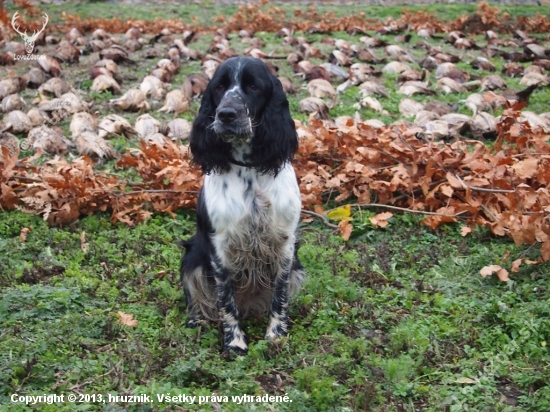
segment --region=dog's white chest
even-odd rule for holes
[[[288,256],[288,248],[293,246],[301,208],[301,199],[294,171],[291,165],[286,165],[276,177],[269,175],[261,175],[252,169],[234,166],[230,173],[206,175],[204,185],[204,193],[209,216],[214,232],[212,240],[222,264],[234,273],[249,272],[255,271],[257,275],[272,277],[279,269],[281,256]]]

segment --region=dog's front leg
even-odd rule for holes
[[[219,268],[215,273],[215,277],[218,295],[217,303],[223,329],[223,353],[228,354],[231,350],[238,354],[246,354],[248,350],[244,333],[241,328],[239,322],[239,315],[236,303],[234,285],[233,281],[228,270],[224,268]]]
[[[287,336],[289,327],[289,287],[290,269],[285,268],[282,272],[278,274],[274,281],[274,290],[270,310],[269,322],[265,336],[267,340],[272,340],[278,337],[282,337]]]

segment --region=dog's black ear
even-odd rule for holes
[[[198,115],[194,121],[190,137],[190,147],[194,163],[201,166],[203,173],[207,174],[213,171],[220,172],[226,172],[230,170],[230,165],[229,161],[231,154],[231,145],[225,142],[215,134],[211,127],[216,115],[216,108],[213,99],[211,81],[206,89],[202,99],[200,109]]]
[[[253,163],[262,165],[256,168],[263,173],[270,173],[276,175],[284,164],[290,161],[298,148],[298,139],[294,122],[291,116],[287,99],[281,83],[275,76],[269,74],[272,85],[272,92],[270,100],[267,102],[261,118],[257,120],[258,124],[256,128],[254,137],[252,141],[254,157]]]

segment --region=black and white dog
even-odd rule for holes
[[[217,69],[204,94],[198,116],[195,120],[190,138],[190,147],[194,162],[202,167],[205,176],[197,207],[197,233],[185,243],[186,250],[181,263],[181,272],[188,309],[188,327],[196,327],[201,320],[221,321],[223,328],[223,352],[233,351],[242,355],[248,351],[246,339],[239,322],[242,318],[269,314],[269,321],[265,337],[270,340],[287,335],[289,327],[289,298],[299,291],[304,278],[304,272],[297,256],[297,230],[301,208],[301,197],[294,170],[290,162],[298,146],[298,138],[281,83],[261,60],[247,57],[235,57],[227,60]]]

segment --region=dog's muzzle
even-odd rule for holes
[[[247,108],[239,94],[235,92],[228,92],[222,100],[216,111],[215,119],[212,125],[214,132],[225,141],[242,140],[247,140],[251,138],[253,134],[252,126],[252,122]]]

